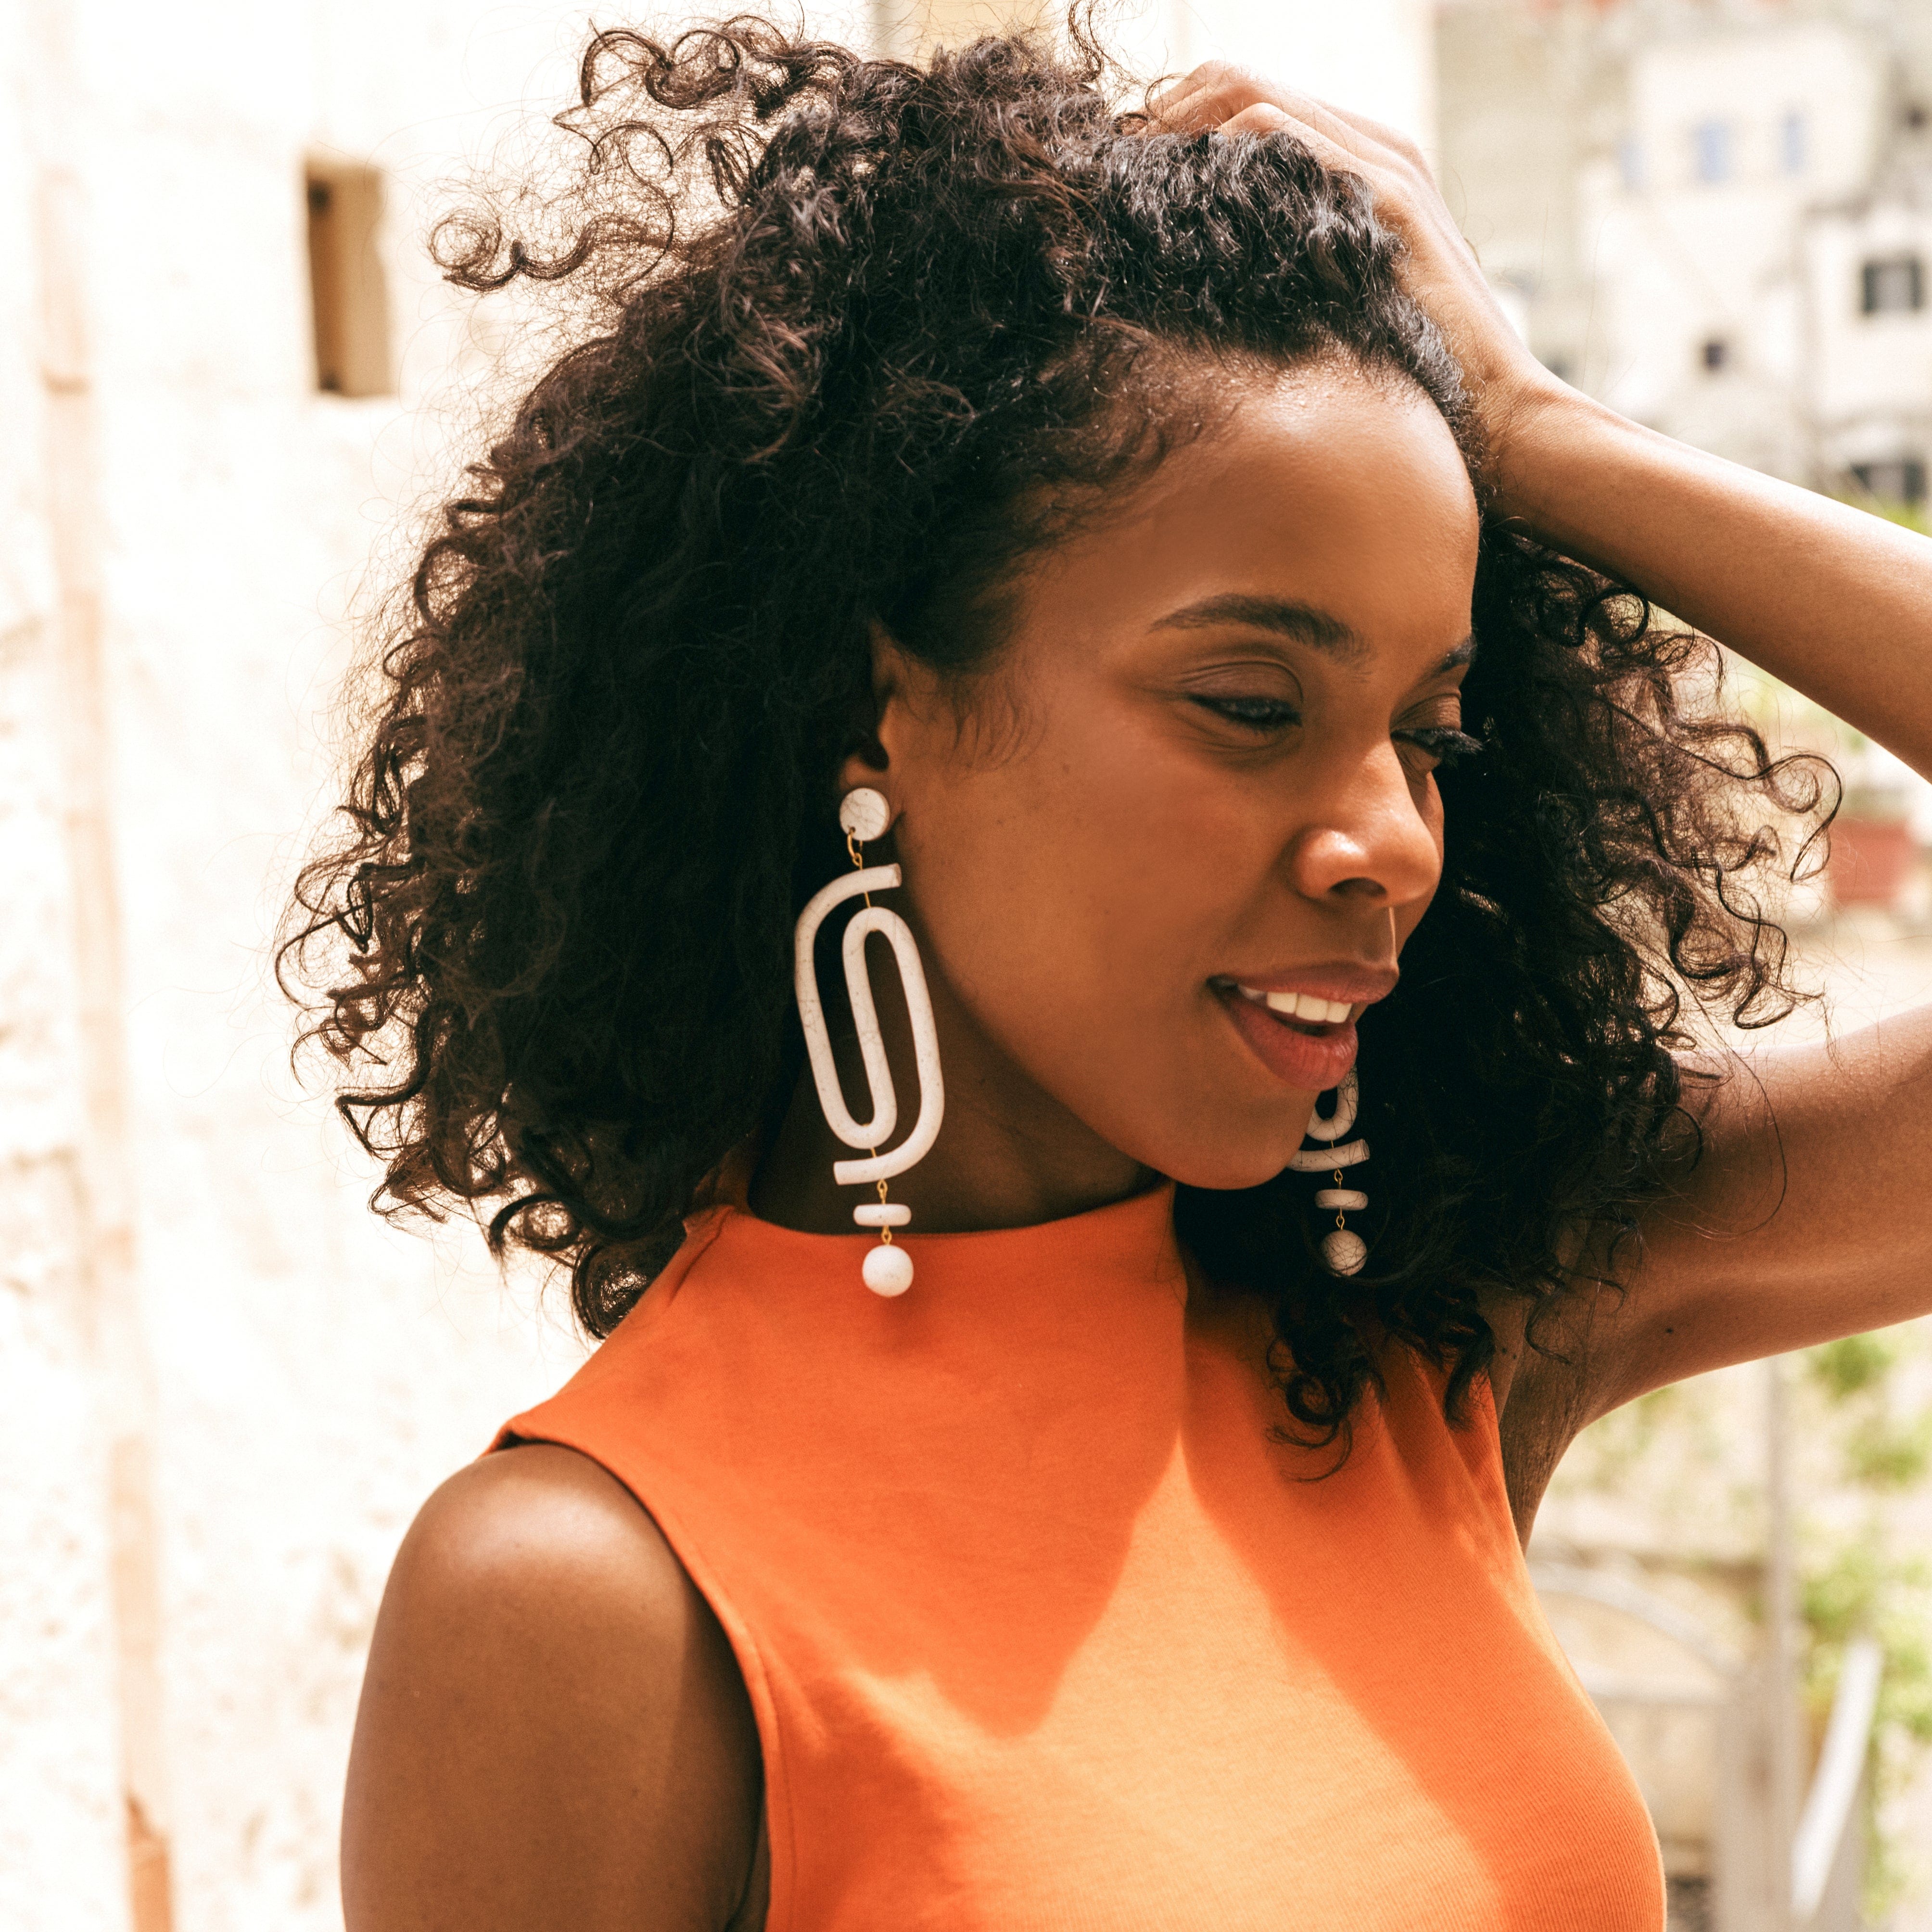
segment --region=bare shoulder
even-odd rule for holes
[[[494,1454],[451,1478],[425,1505],[399,1551],[378,1620],[358,1713],[344,1819],[343,1876],[346,1932],[725,1932],[763,1919],[753,1878],[760,1835],[761,1766],[750,1705],[727,1638],[654,1522],[614,1478],[573,1450],[534,1444]]]

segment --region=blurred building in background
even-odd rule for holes
[[[362,1658],[384,1576],[404,1528],[427,1491],[574,1366],[580,1347],[534,1282],[500,1282],[460,1222],[434,1241],[385,1228],[365,1208],[373,1179],[321,1101],[290,1077],[290,1020],[264,957],[297,856],[329,799],[351,609],[394,576],[399,521],[437,496],[486,412],[502,326],[436,283],[421,243],[454,178],[568,97],[583,14],[532,0],[480,9],[451,0],[0,0],[0,860],[8,888],[0,941],[0,1406],[14,1449],[0,1496],[0,1925],[15,1932],[324,1932],[336,1924],[335,1820]],[[1429,136],[1433,74],[1424,0],[1158,0],[1121,29],[1149,74],[1228,52]],[[857,4],[814,17],[858,43],[903,50],[998,22],[998,7]]]
[[[1636,419],[1737,460],[1806,484],[1915,505],[1924,500],[1932,413],[1932,8],[1832,0],[1723,6],[1683,0],[1447,1],[1438,24],[1442,177],[1493,279],[1508,292],[1528,340],[1546,364]]]

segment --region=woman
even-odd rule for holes
[[[1921,1190],[1932,1028],[1900,1024],[1823,1054],[1701,1054],[1681,1004],[1750,1025],[1788,1010],[1782,942],[1750,886],[1826,788],[1714,713],[1684,710],[1709,648],[1652,620],[1652,597],[1932,770],[1932,548],[1886,524],[1670,443],[1565,388],[1512,337],[1412,149],[1384,129],[1215,66],[1117,122],[1091,46],[996,38],[914,68],[738,22],[664,46],[608,32],[586,58],[574,185],[515,230],[484,214],[441,237],[457,281],[557,284],[578,327],[428,545],[356,784],[352,840],[310,874],[308,934],[354,940],[322,1030],[343,1060],[376,1070],[344,1102],[404,1205],[489,1202],[493,1238],[565,1259],[598,1354],[428,1504],[398,1558],[368,1667],[344,1823],[350,1930],[770,1928],[1655,1928],[1664,1914],[1656,1845],[1632,1783],[1538,1615],[1518,1546],[1564,1447],[1592,1418],[1672,1378],[1905,1318],[1932,1307]]]

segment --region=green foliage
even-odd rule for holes
[[[1803,1360],[1813,1380],[1833,1401],[1840,1402],[1874,1386],[1890,1371],[1899,1358],[1896,1344],[1882,1333],[1850,1336],[1807,1351]]]
[[[1814,1643],[1813,1671],[1821,1680],[1835,1684],[1838,1648],[1870,1626],[1882,1586],[1886,1570],[1876,1538],[1868,1532],[1850,1545],[1839,1550],[1826,1563],[1807,1570],[1801,1588],[1801,1610]],[[1826,1647],[1827,1654],[1821,1658],[1819,1646]]]
[[[1889,1552],[1882,1530],[1871,1524],[1825,1562],[1808,1568],[1802,1582],[1801,1606],[1811,1638],[1801,1688],[1814,1726],[1822,1726],[1830,1710],[1846,1644],[1855,1636],[1870,1635],[1881,1647],[1883,1668],[1873,1732],[1876,1793],[1881,1798],[1910,1779],[1918,1750],[1932,1740],[1932,1654],[1924,1634],[1932,1624],[1932,1570],[1918,1558],[1898,1558]],[[1875,1834],[1866,1880],[1864,1908],[1867,1922],[1881,1923],[1906,1886],[1908,1876],[1897,1847]]]
[[[1899,1555],[1876,1511],[1864,1527],[1807,1565],[1801,1584],[1802,1615],[1810,1636],[1802,1689],[1815,1724],[1828,1715],[1846,1643],[1867,1634],[1878,1642],[1885,1660],[1873,1735],[1876,1788],[1881,1797],[1910,1777],[1918,1753],[1932,1738],[1932,1570],[1922,1558]],[[1932,1410],[1901,1414],[1892,1375],[1910,1348],[1910,1331],[1897,1330],[1846,1337],[1805,1352],[1807,1378],[1826,1404],[1824,1418],[1843,1488],[1876,1497],[1919,1484],[1932,1469]],[[1866,1915],[1873,1923],[1882,1919],[1905,1882],[1899,1849],[1878,1839],[1867,1879]]]
[[[1932,1622],[1932,1570],[1921,1558],[1899,1558],[1889,1552],[1880,1532],[1869,1526],[1826,1562],[1808,1570],[1802,1586],[1801,1610],[1813,1642],[1806,1675],[1807,1696],[1820,1719],[1829,1708],[1844,1646],[1854,1636],[1868,1634],[1879,1642],[1886,1659],[1880,1705],[1880,1724],[1901,1726],[1916,1742],[1932,1742],[1932,1654],[1924,1634]]]
[[[1854,1480],[1870,1488],[1898,1490],[1919,1483],[1932,1465],[1932,1413],[1927,1413],[1900,1425],[1880,1414],[1862,1418],[1847,1433],[1843,1448],[1846,1467]]]
[[[1621,1490],[1636,1466],[1646,1459],[1682,1406],[1682,1384],[1667,1384],[1628,1403],[1593,1426],[1587,1438],[1591,1459],[1587,1479],[1589,1487],[1606,1492]]]

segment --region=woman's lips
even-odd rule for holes
[[[1236,1030],[1268,1070],[1288,1087],[1310,1093],[1321,1093],[1336,1086],[1352,1067],[1358,1050],[1358,1035],[1352,1018],[1324,1024],[1276,1013],[1232,985],[1214,988]]]

